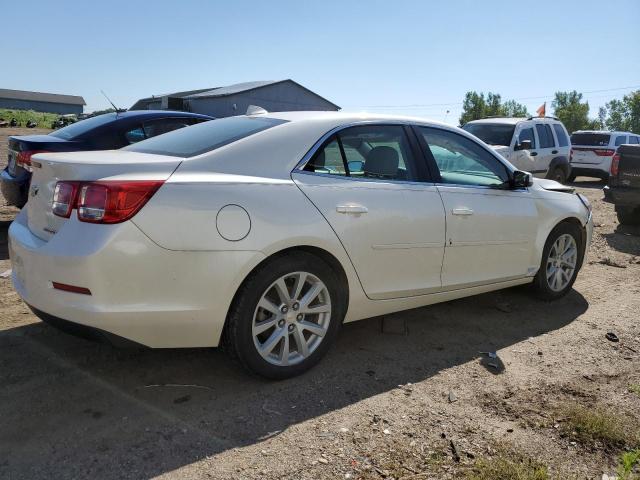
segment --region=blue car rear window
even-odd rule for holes
[[[160,135],[123,148],[125,150],[136,152],[182,157],[187,158],[211,151],[257,133],[281,124],[288,121],[273,118],[241,116],[237,117],[229,117],[206,122]]]
[[[89,118],[69,125],[53,132],[49,135],[67,140],[71,140],[76,138],[95,128],[111,122],[116,119],[116,113],[109,113]]]

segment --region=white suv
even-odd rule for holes
[[[612,158],[620,145],[627,144],[636,144],[640,143],[640,136],[629,132],[580,130],[575,132],[571,136],[571,140],[572,148],[570,158],[572,170],[570,181],[574,180],[576,176],[587,176],[600,178],[603,180],[608,180]]]
[[[505,118],[496,117],[472,121],[465,124],[462,128],[482,140],[503,156],[518,169],[532,173],[537,177],[548,178],[563,183],[571,176],[569,136],[566,129],[562,123],[554,117]]]

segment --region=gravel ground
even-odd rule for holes
[[[524,286],[346,325],[335,347],[320,365],[304,376],[283,382],[268,382],[248,376],[234,367],[217,349],[181,350],[121,350],[71,337],[39,322],[15,294],[9,279],[0,279],[0,478],[149,478],[294,479],[461,478],[481,470],[482,464],[505,455],[515,455],[544,464],[553,478],[598,478],[615,472],[622,447],[574,439],[576,432],[566,431],[563,407],[580,404],[591,410],[605,409],[622,422],[626,433],[640,425],[640,394],[630,386],[640,384],[640,230],[618,226],[612,206],[602,201],[601,184],[579,178],[575,186],[594,203],[595,241],[572,292],[559,302],[547,303],[536,300]],[[17,211],[0,202],[0,272],[9,268],[6,240],[7,227]],[[6,135],[25,132],[4,128],[0,132],[0,160],[6,162]],[[618,344],[604,338],[609,330],[619,335]],[[498,358],[491,360],[479,352],[497,351]]]

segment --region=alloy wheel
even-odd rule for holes
[[[317,277],[311,273],[299,271],[284,275],[271,284],[262,295],[255,310],[252,325],[252,332],[254,344],[259,354],[269,363],[279,366],[286,366],[298,364],[311,355],[318,347],[326,335],[331,317],[331,300],[327,286]]]
[[[547,260],[546,269],[546,276],[547,282],[552,291],[559,292],[566,288],[572,279],[576,269],[578,254],[578,250],[576,242],[573,236],[568,234],[563,234],[558,237],[551,247]]]

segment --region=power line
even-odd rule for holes
[[[350,106],[346,108],[416,108],[435,107],[458,106],[463,105],[463,102],[456,102],[454,103],[444,103],[422,104],[387,105]],[[622,87],[581,92],[579,93],[586,94],[608,92],[640,88],[640,85],[636,85],[632,86]],[[554,98],[554,95],[544,95],[546,96],[523,97],[511,99],[517,101],[532,100],[536,100]]]

